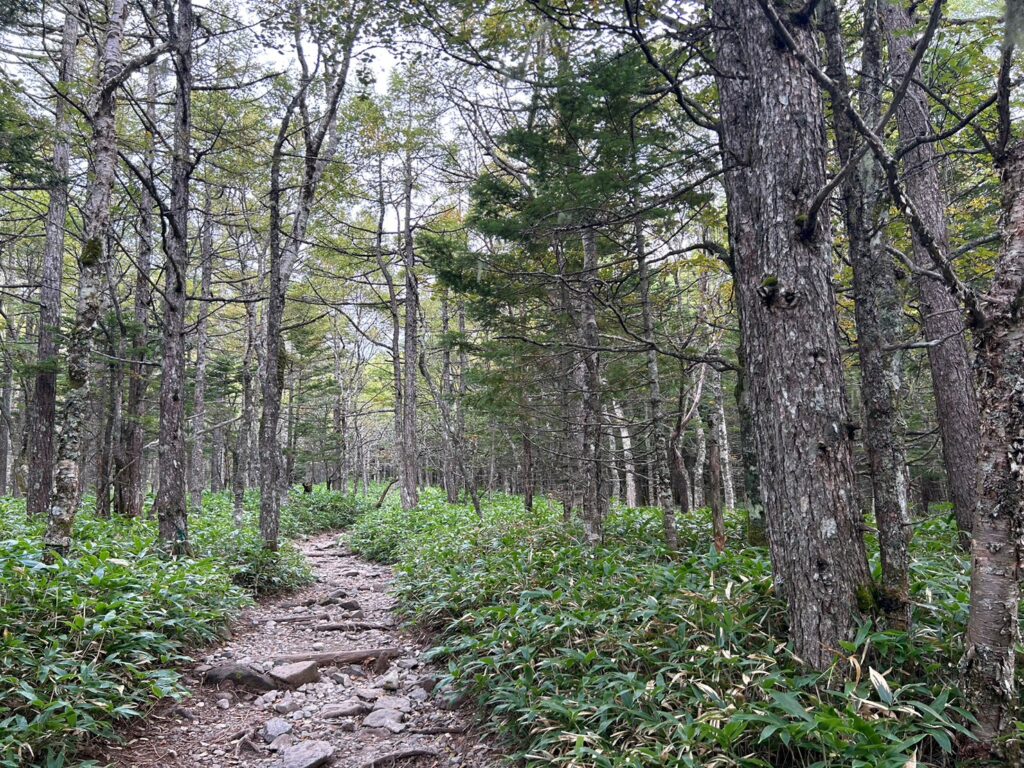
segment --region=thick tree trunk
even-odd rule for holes
[[[112,0],[108,13],[107,29],[100,57],[101,77],[92,116],[91,161],[87,194],[83,215],[84,226],[75,320],[68,342],[68,392],[61,409],[53,491],[49,504],[44,545],[48,552],[66,556],[71,547],[73,526],[81,491],[80,464],[85,434],[85,423],[90,401],[90,372],[95,330],[102,307],[102,294],[106,271],[111,192],[117,163],[115,80],[121,69],[123,32],[128,9],[126,0]]]
[[[882,169],[872,153],[866,153],[840,186],[853,276],[855,314],[864,416],[863,437],[869,466],[874,511],[879,538],[882,579],[875,595],[892,628],[907,628],[910,620],[909,579],[909,551],[910,527],[902,421],[899,414],[900,362],[894,350],[901,337],[903,303],[893,276],[895,270],[885,250],[884,219],[888,203]],[[860,59],[859,109],[869,124],[877,124],[882,113],[882,57],[878,0],[867,0],[864,6],[863,48]],[[847,74],[838,7],[829,1],[824,9],[828,59],[828,73],[846,95],[851,92]],[[839,158],[844,165],[851,161],[860,147],[856,130],[844,109],[833,107]]]
[[[920,298],[920,312],[926,339],[935,344],[928,349],[936,407],[936,416],[942,441],[944,461],[957,522],[962,534],[961,543],[966,549],[978,498],[979,410],[963,318],[957,300],[940,281],[920,275],[916,280]],[[940,176],[940,160],[935,143],[926,140],[933,135],[929,99],[924,89],[912,82],[897,111],[897,123],[901,142],[906,145],[922,141],[904,155],[906,195],[912,200],[933,240],[944,255],[949,255],[945,197]],[[882,7],[883,23],[887,34],[893,81],[902,82],[913,60],[914,24],[907,11],[898,2],[888,2]],[[934,262],[916,234],[913,238],[913,259],[922,269],[933,270]]]
[[[188,536],[188,513],[186,495],[186,473],[187,451],[184,429],[186,392],[185,387],[185,316],[187,308],[187,273],[189,257],[188,223],[189,213],[189,182],[193,166],[191,158],[191,100],[193,81],[192,61],[194,20],[191,0],[178,0],[176,14],[167,21],[174,42],[175,82],[174,136],[170,188],[170,201],[166,242],[163,330],[163,349],[160,388],[160,418],[158,456],[159,470],[159,488],[154,503],[154,512],[158,520],[159,538],[166,552],[175,556],[188,554],[191,549]]]
[[[965,686],[977,724],[974,732],[985,747],[998,755],[1000,738],[1014,733],[1019,703],[1015,674],[1020,633],[1019,622],[1020,586],[1022,572],[1024,517],[1024,315],[1021,298],[1024,293],[1024,140],[1011,145],[1000,164],[1004,202],[1003,243],[993,282],[986,293],[985,327],[975,329],[977,354],[978,390],[981,406],[981,448],[979,469],[985,479],[974,521],[972,551],[971,606],[962,665]]]
[[[28,429],[30,446],[26,510],[29,515],[42,514],[47,509],[53,484],[58,341],[60,330],[61,291],[68,206],[68,179],[70,164],[70,124],[64,95],[73,78],[79,30],[76,4],[71,4],[64,20],[61,56],[58,68],[57,87],[60,91],[55,98],[54,146],[52,162],[53,183],[50,188],[45,227],[45,241],[40,280],[39,303],[40,307],[34,392],[28,416]]]
[[[762,7],[748,0],[714,0],[713,9],[717,54],[716,71],[721,107],[721,132],[730,232],[743,330],[744,355],[749,375],[754,432],[775,578],[788,601],[789,631],[796,654],[812,668],[823,669],[833,661],[856,624],[859,602],[871,583],[856,504],[851,442],[832,284],[831,233],[823,216],[808,233],[800,225],[813,196],[824,186],[827,145],[820,91],[796,57],[780,48]],[[814,36],[805,26],[794,31],[803,50],[814,56]]]
[[[200,298],[196,331],[196,361],[194,369],[194,403],[192,419],[191,454],[189,466],[189,489],[193,508],[199,510],[202,506],[202,496],[205,485],[205,455],[204,448],[206,421],[206,381],[208,350],[208,322],[212,292],[213,256],[213,226],[210,193],[207,188],[204,204],[204,218],[200,249],[201,273]]]
[[[767,546],[767,535],[760,483],[760,476],[753,433],[753,420],[749,389],[747,368],[741,345],[737,349],[737,380],[734,395],[739,419],[740,451],[743,485],[746,502],[747,517],[746,522],[746,537],[749,544],[756,546]]]

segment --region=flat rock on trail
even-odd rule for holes
[[[104,745],[88,756],[102,763],[120,767],[255,766],[270,768],[312,768],[323,765],[351,768],[452,768],[488,768],[500,764],[500,757],[472,727],[473,715],[453,706],[452,694],[436,687],[440,672],[419,660],[424,648],[397,629],[389,587],[393,575],[389,568],[365,561],[337,545],[337,534],[324,534],[300,544],[316,571],[317,583],[299,593],[261,603],[245,612],[234,628],[234,639],[210,652],[184,674],[192,695],[179,703],[165,703],[126,730],[122,743]]]

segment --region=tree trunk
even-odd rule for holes
[[[639,506],[636,470],[633,454],[632,436],[621,405],[618,401],[613,401],[613,412],[619,424],[619,432],[623,455],[624,477],[625,496],[624,501],[627,507],[631,508]]]
[[[403,509],[408,510],[415,508],[419,503],[418,482],[419,464],[416,417],[417,413],[417,381],[419,301],[418,284],[415,269],[415,255],[412,220],[412,202],[413,186],[411,153],[407,152],[405,163],[405,202],[403,244],[405,277],[404,376],[402,406],[402,499]]]
[[[6,350],[0,362],[0,388],[0,443],[0,497],[9,495],[9,482],[12,478],[10,467],[13,451],[12,435],[13,436],[12,421],[13,392],[14,386],[13,366]]]
[[[857,339],[864,415],[863,436],[869,466],[874,512],[878,529],[882,578],[875,595],[892,628],[905,629],[910,621],[909,577],[909,546],[910,532],[903,425],[899,415],[900,361],[894,350],[901,337],[903,303],[894,280],[894,268],[885,250],[884,219],[888,204],[881,167],[873,153],[866,153],[841,184],[841,201],[845,220],[853,278]],[[877,124],[882,114],[882,59],[878,0],[867,0],[864,6],[863,48],[860,59],[859,109],[869,124]],[[833,2],[826,3],[824,24],[828,50],[828,73],[846,95],[851,91],[847,76],[838,8]],[[833,105],[838,154],[844,166],[854,158],[860,144],[855,127],[845,111]]]
[[[748,367],[754,433],[775,579],[788,601],[789,631],[796,654],[811,668],[824,669],[832,662],[857,623],[859,602],[871,583],[856,504],[852,452],[831,274],[831,234],[824,216],[808,231],[799,226],[813,197],[825,184],[826,135],[820,91],[799,61],[778,46],[768,19],[758,4],[747,0],[715,0],[713,7],[723,151],[730,234],[743,332],[743,353]],[[793,30],[803,51],[814,57],[814,36],[806,26]]]
[[[719,553],[724,552],[726,547],[726,531],[723,507],[723,496],[721,446],[719,440],[719,425],[717,419],[717,410],[713,410],[708,416],[707,447],[708,445],[709,503],[712,514],[712,521],[713,543]]]
[[[646,368],[653,449],[649,461],[650,476],[649,503],[660,508],[663,516],[663,530],[667,548],[672,552],[678,548],[678,536],[676,528],[675,507],[671,486],[670,469],[673,459],[669,446],[660,381],[658,354],[654,346],[654,323],[650,300],[650,276],[642,227],[639,223],[635,225],[634,238],[638,271],[642,322],[644,339],[648,347],[646,353]]]
[[[255,364],[256,346],[256,309],[253,303],[249,302],[245,304],[246,318],[246,346],[242,364],[241,376],[242,380],[242,411],[238,426],[234,451],[232,482],[233,504],[233,515],[236,526],[241,527],[244,513],[244,497],[248,479],[249,467],[252,457],[250,446],[252,427],[255,421],[255,407],[253,385],[253,368]]]
[[[976,331],[978,391],[982,408],[980,470],[985,480],[974,522],[972,548],[971,605],[962,667],[966,691],[978,724],[974,732],[984,746],[998,755],[998,739],[1014,733],[1018,702],[1015,674],[1019,626],[1020,585],[1023,555],[1021,537],[1024,524],[1024,393],[1024,317],[1020,301],[1024,290],[1024,141],[1017,141],[1000,161],[1004,210],[1002,226],[1003,243],[994,279],[985,296],[987,323]]]
[[[70,164],[70,123],[64,94],[73,80],[79,30],[76,4],[71,4],[64,18],[61,56],[58,68],[57,87],[59,91],[55,98],[54,146],[52,164],[54,182],[50,188],[45,227],[45,241],[39,295],[40,307],[34,392],[28,416],[28,427],[30,446],[26,510],[29,515],[41,514],[47,509],[53,485],[58,341],[60,329],[61,291],[68,206],[68,179]]]
[[[964,330],[964,320],[957,300],[941,281],[919,275],[915,280],[919,291],[921,315],[925,338],[936,345],[928,349],[938,424],[943,447],[943,456],[956,517],[961,533],[961,545],[967,548],[978,495],[979,410],[971,362]],[[901,143],[906,144],[926,139],[904,155],[904,180],[907,195],[913,202],[931,236],[944,256],[950,255],[946,216],[946,201],[940,177],[940,160],[935,143],[926,140],[933,135],[929,98],[924,89],[912,82],[897,111],[897,122]],[[898,83],[904,79],[913,59],[914,25],[908,12],[895,2],[887,2],[882,9],[883,23],[887,34],[893,80]],[[915,263],[927,270],[933,270],[934,262],[918,236],[913,234],[913,256]]]
[[[603,413],[601,391],[601,363],[598,349],[600,341],[596,312],[598,284],[598,249],[595,230],[589,227],[583,231],[583,247],[584,257],[582,275],[583,288],[580,300],[580,343],[583,359],[583,421],[582,428],[583,450],[582,456],[584,485],[582,503],[582,514],[586,542],[592,546],[601,542],[607,496],[604,491],[603,452]]]
[[[712,392],[716,414],[715,421],[718,432],[716,438],[719,444],[722,479],[723,494],[726,511],[732,512],[736,507],[735,490],[725,409],[724,397],[721,371],[713,370],[710,374]]]
[[[153,211],[155,204],[148,186],[141,189],[138,223],[139,245],[136,261],[136,276],[134,288],[134,306],[128,374],[127,401],[121,424],[121,432],[114,458],[114,513],[127,517],[141,517],[144,504],[144,445],[145,441],[144,418],[144,402],[149,380],[149,368],[146,364],[149,314],[152,297],[150,275],[153,253]],[[148,122],[153,126],[156,122],[156,105],[159,65],[151,64],[147,73],[146,113]],[[154,178],[153,168],[155,149],[151,134],[144,150],[145,165],[150,179]],[[150,40],[151,47],[156,40]]]
[[[175,84],[174,135],[166,248],[163,325],[163,349],[160,388],[160,419],[158,452],[159,488],[154,503],[154,512],[158,520],[159,538],[166,552],[175,556],[187,555],[191,550],[188,535],[188,513],[186,497],[186,474],[187,448],[184,434],[186,353],[185,346],[185,317],[187,306],[187,273],[189,257],[188,223],[189,211],[189,182],[193,167],[191,156],[191,100],[193,81],[192,61],[194,20],[191,0],[179,0],[174,18],[168,18],[168,27],[174,43]]]
[[[208,351],[208,322],[212,292],[213,254],[213,226],[210,193],[207,188],[204,203],[204,224],[201,236],[201,275],[200,298],[196,331],[196,361],[194,371],[194,403],[192,421],[192,438],[189,481],[192,508],[199,510],[202,506],[202,496],[205,485],[204,439],[206,416],[206,378]]]
[[[73,526],[81,490],[79,465],[82,455],[86,417],[90,400],[90,365],[96,327],[102,307],[102,293],[106,270],[111,193],[117,162],[115,78],[121,70],[123,31],[128,9],[126,0],[112,0],[107,17],[107,29],[100,57],[101,76],[92,115],[91,159],[87,197],[83,214],[84,226],[75,320],[68,342],[68,392],[61,410],[53,492],[50,499],[44,545],[48,552],[64,556],[70,551]]]
[[[746,537],[749,544],[756,546],[766,546],[768,542],[760,482],[760,476],[753,433],[753,419],[749,388],[749,378],[741,344],[737,349],[737,381],[734,395],[739,418],[740,454],[747,514],[746,525]]]

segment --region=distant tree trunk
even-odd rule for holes
[[[534,501],[534,473],[533,450],[532,442],[528,434],[524,429],[523,436],[523,484],[524,506],[526,511],[532,513]]]
[[[888,203],[882,169],[873,154],[866,152],[852,173],[848,174],[841,186],[843,214],[845,218],[853,276],[856,326],[864,417],[864,445],[869,464],[874,512],[878,528],[882,577],[876,596],[892,628],[907,628],[910,620],[909,579],[909,517],[903,427],[899,414],[900,363],[892,348],[900,342],[903,304],[894,281],[894,269],[885,250],[884,217]],[[878,0],[868,0],[864,6],[863,48],[860,56],[861,80],[859,91],[859,109],[871,125],[881,118],[882,58]],[[824,7],[829,74],[846,95],[851,91],[847,76],[838,8],[831,0]],[[856,130],[845,111],[833,105],[839,158],[844,165],[853,159],[859,144]]]
[[[654,322],[650,298],[650,277],[646,251],[646,246],[641,223],[635,225],[634,236],[638,273],[643,334],[647,345],[646,356],[646,371],[648,383],[648,404],[650,413],[653,450],[649,460],[650,478],[649,501],[651,505],[660,507],[663,517],[663,529],[666,545],[671,552],[678,548],[678,536],[676,528],[675,507],[671,485],[670,469],[673,459],[668,440],[660,380],[658,353],[654,346]]]
[[[925,276],[917,276],[915,280],[919,291],[921,315],[925,338],[936,345],[928,348],[936,408],[936,416],[942,441],[944,461],[962,545],[966,549],[969,545],[969,534],[978,500],[979,410],[970,356],[964,331],[964,320],[957,300],[942,282]],[[918,143],[904,155],[904,180],[907,195],[913,202],[934,242],[947,258],[949,253],[945,198],[940,175],[941,160],[935,143],[927,140],[933,133],[930,116],[930,99],[924,88],[912,81],[897,111],[897,123],[902,144]],[[882,9],[883,23],[887,34],[893,82],[903,81],[913,61],[914,23],[900,2],[886,2]],[[917,234],[913,232],[913,259],[924,269],[931,270],[935,264]]]
[[[636,470],[633,455],[632,436],[621,405],[618,401],[613,401],[613,412],[619,424],[619,433],[623,453],[624,483],[625,493],[624,502],[627,507],[633,508],[639,506]]]
[[[821,92],[798,60],[780,46],[762,7],[748,0],[713,0],[713,17],[728,217],[750,390],[755,443],[761,475],[774,576],[788,602],[789,632],[796,655],[812,668],[826,669],[856,626],[860,599],[871,583],[856,504],[852,451],[832,281],[831,235],[826,217],[818,217],[811,231],[801,232],[800,224],[814,195],[824,186],[827,145]],[[814,36],[808,25],[792,30],[803,50],[814,57]]]
[[[1017,650],[1020,639],[1019,614],[1023,551],[1020,532],[1024,529],[1024,361],[1024,314],[1020,305],[1024,291],[1024,141],[1017,140],[998,160],[1003,192],[1002,248],[992,283],[984,297],[986,321],[983,327],[975,328],[979,395],[981,404],[981,438],[980,471],[985,480],[974,522],[972,548],[971,604],[962,669],[970,706],[978,722],[974,732],[984,747],[994,755],[999,755],[1001,738],[1015,735],[1019,702],[1016,678]],[[1004,126],[1010,126],[1009,109],[1002,107]],[[1004,82],[1010,82],[1007,68]]]
[[[724,397],[721,372],[713,369],[709,374],[716,412],[715,422],[718,430],[717,438],[719,445],[725,510],[732,512],[736,507],[736,499],[729,439],[726,419]]]
[[[191,156],[191,99],[193,83],[192,65],[194,20],[191,0],[178,0],[176,14],[168,13],[168,27],[174,44],[175,82],[174,136],[170,186],[170,201],[166,242],[163,330],[163,352],[160,385],[160,417],[158,459],[160,480],[154,507],[161,543],[167,553],[176,556],[187,555],[191,550],[188,534],[188,513],[186,497],[186,472],[187,450],[184,431],[186,345],[187,273],[189,257],[188,221],[189,215],[189,182],[193,167]]]
[[[249,302],[245,304],[246,318],[246,344],[241,373],[242,383],[242,411],[238,426],[234,451],[232,481],[233,505],[233,514],[236,525],[241,526],[244,513],[244,495],[246,490],[251,457],[250,446],[252,425],[255,421],[255,407],[253,385],[253,369],[255,365],[256,345],[256,311],[253,303]]]
[[[14,380],[13,367],[9,357],[5,352],[0,361],[0,414],[0,496],[5,496],[9,494],[9,483],[11,476],[9,469],[12,456],[12,415]]]
[[[712,522],[713,542],[718,552],[724,552],[726,547],[726,530],[723,509],[723,493],[721,447],[719,440],[719,425],[717,419],[717,409],[708,413],[708,428],[707,433],[709,488],[709,504],[712,514]]]
[[[221,423],[213,428],[210,463],[210,489],[212,493],[221,493],[224,489],[225,442],[225,428]]]
[[[692,491],[692,507],[699,510],[707,506],[705,495],[705,471],[707,460],[707,440],[702,423],[698,420],[695,427],[696,449],[693,456]]]
[[[102,307],[103,282],[106,274],[107,250],[111,194],[117,162],[115,111],[116,78],[122,69],[122,46],[124,25],[128,9],[127,0],[111,0],[107,17],[107,27],[99,64],[101,76],[92,111],[91,160],[86,202],[83,213],[83,236],[75,320],[67,345],[68,392],[61,410],[53,492],[49,504],[44,545],[47,551],[59,555],[67,555],[71,547],[73,526],[81,490],[79,465],[81,461],[86,419],[90,400],[90,372],[95,330]]]
[[[102,433],[97,451],[96,474],[96,495],[95,506],[97,517],[109,518],[111,510],[111,495],[113,464],[115,448],[115,438],[120,429],[122,397],[122,380],[121,365],[117,362],[119,346],[112,346],[111,353],[112,362],[108,365],[107,388],[107,401],[105,410],[102,414]]]
[[[403,244],[405,280],[404,373],[404,382],[402,404],[402,508],[408,510],[415,508],[419,502],[418,483],[419,463],[416,419],[417,415],[417,383],[419,295],[415,266],[415,255],[412,219],[412,206],[413,184],[411,152],[407,152],[405,163],[405,202]]]
[[[206,382],[208,351],[208,322],[212,292],[213,256],[213,226],[210,193],[207,188],[204,203],[204,219],[200,242],[201,277],[200,294],[196,332],[196,361],[194,371],[194,398],[193,402],[191,459],[189,465],[189,487],[193,509],[201,509],[203,491],[205,487],[205,462],[204,442],[206,415]]]
[[[52,163],[53,182],[50,188],[45,227],[45,240],[39,294],[39,320],[34,392],[27,417],[30,446],[26,510],[29,515],[43,514],[47,508],[53,486],[57,370],[58,366],[58,336],[60,331],[61,290],[68,205],[68,180],[70,164],[70,125],[65,96],[73,78],[79,30],[77,4],[70,4],[64,19],[60,62],[58,66],[57,87],[59,91],[55,97],[54,143]]]
[[[144,184],[141,188],[137,227],[139,238],[134,289],[133,325],[130,340],[127,397],[121,424],[121,431],[114,458],[114,509],[116,514],[126,517],[141,517],[144,505],[144,491],[145,397],[149,381],[149,368],[146,364],[149,314],[152,298],[150,272],[153,256],[153,211],[155,204],[149,188]],[[153,63],[147,70],[146,115],[150,125],[156,125],[156,106],[159,66]],[[154,141],[150,133],[144,151],[145,168],[149,179],[154,179]],[[150,38],[150,46],[155,46],[155,39]]]
[[[260,526],[264,547],[275,552],[279,545],[280,510],[283,467],[278,433],[284,378],[284,349],[282,334],[286,296],[293,266],[305,239],[317,189],[325,169],[337,151],[338,141],[336,114],[344,91],[353,48],[363,20],[360,15],[344,18],[346,43],[339,58],[330,60],[331,70],[320,73],[319,78],[326,88],[326,107],[317,121],[300,126],[303,143],[302,172],[290,231],[285,232],[281,206],[283,189],[282,162],[291,130],[291,122],[297,111],[307,121],[310,113],[306,100],[313,81],[302,56],[303,76],[300,85],[282,120],[271,156],[271,186],[269,198],[270,237],[270,284],[265,320],[265,355],[262,382],[263,397],[259,436],[261,460],[259,481],[261,493]]]
[[[440,306],[442,345],[441,343],[442,361],[440,388],[441,397],[450,403],[452,399],[453,390],[451,356],[451,352],[449,340],[450,322],[448,290],[441,292],[441,308]],[[459,496],[459,486],[454,466],[456,460],[452,452],[446,450],[442,456],[442,473],[443,483],[449,503],[457,503]],[[460,450],[457,441],[452,447],[452,451]]]
[[[603,414],[601,388],[601,363],[598,349],[600,342],[596,311],[598,287],[598,249],[595,230],[589,226],[583,233],[583,247],[584,257],[582,274],[583,288],[580,303],[580,343],[583,359],[583,449],[582,458],[584,482],[582,511],[585,539],[592,546],[601,542],[607,497],[604,489],[603,452]]]

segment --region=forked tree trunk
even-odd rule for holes
[[[77,4],[71,2],[64,18],[61,56],[58,68],[57,87],[60,91],[55,98],[54,145],[52,163],[53,182],[50,188],[45,227],[45,235],[39,295],[39,320],[34,390],[27,423],[30,445],[26,510],[29,515],[43,514],[47,508],[53,484],[57,370],[58,366],[58,336],[60,332],[61,291],[68,206],[68,179],[70,164],[70,126],[65,95],[73,78],[79,30]]]
[[[730,234],[743,332],[744,357],[749,375],[753,427],[775,578],[788,602],[789,631],[796,655],[812,668],[823,669],[834,660],[857,623],[860,600],[871,583],[856,504],[852,451],[832,281],[831,236],[826,218],[821,216],[811,231],[802,233],[801,221],[815,193],[824,186],[827,144],[820,91],[799,61],[780,46],[760,3],[749,0],[714,0],[713,9],[723,151]],[[802,49],[814,57],[814,35],[807,26],[793,31]]]

